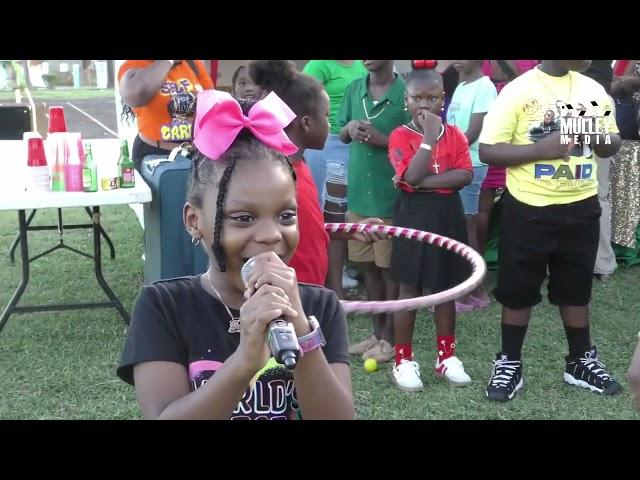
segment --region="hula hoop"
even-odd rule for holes
[[[340,300],[346,313],[358,312],[363,313],[389,313],[415,310],[441,304],[461,297],[475,289],[482,281],[486,273],[486,265],[481,255],[465,244],[447,237],[429,232],[400,227],[368,224],[340,223],[328,223],[324,225],[326,231],[332,233],[344,233],[351,234],[360,233],[364,231],[381,233],[389,237],[399,237],[427,243],[447,250],[461,256],[471,264],[472,270],[470,277],[463,282],[445,291],[415,298],[391,301],[352,301]]]

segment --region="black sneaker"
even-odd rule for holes
[[[486,397],[491,400],[505,402],[512,399],[517,391],[523,387],[522,368],[522,361],[512,361],[508,360],[507,355],[503,353],[497,354],[492,376],[486,388]]]
[[[565,382],[605,395],[613,395],[621,392],[622,388],[620,384],[606,371],[606,366],[598,361],[596,348],[593,345],[590,350],[585,352],[583,356],[575,358],[566,357],[566,367],[564,375]]]

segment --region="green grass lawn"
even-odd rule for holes
[[[103,89],[91,88],[77,89],[60,87],[52,90],[48,89],[35,89],[31,90],[31,94],[35,101],[44,99],[49,100],[68,100],[98,98],[107,97],[114,98],[114,89]],[[13,103],[15,100],[15,95],[13,91],[5,91],[0,91],[0,102],[11,100]]]
[[[509,404],[496,404],[485,401],[483,390],[491,370],[493,358],[499,347],[499,305],[493,304],[488,310],[460,316],[458,331],[458,352],[474,382],[472,386],[455,390],[435,378],[431,369],[435,353],[434,329],[430,314],[419,313],[414,350],[421,365],[425,391],[412,394],[401,393],[391,383],[390,364],[373,373],[365,373],[360,359],[354,359],[352,366],[358,419],[640,419],[632,409],[629,391],[625,376],[640,326],[640,268],[622,269],[607,283],[595,282],[594,290],[592,335],[604,362],[624,386],[624,393],[610,399],[564,384],[562,380],[566,342],[557,311],[545,302],[535,309],[524,351],[525,389]],[[13,315],[0,335],[0,419],[135,419],[140,417],[133,389],[116,378],[115,369],[125,336],[125,325],[114,309],[89,310]],[[100,300],[105,298],[93,275],[92,262],[73,253],[60,250],[32,264],[31,281],[22,304]],[[103,207],[102,223],[116,245],[116,260],[104,256],[104,276],[130,312],[142,282],[142,232],[132,210],[122,207]],[[0,212],[0,309],[5,307],[20,279],[20,263],[9,263],[7,252],[17,230],[17,212]],[[57,232],[30,232],[31,256],[57,244]],[[91,230],[77,230],[64,233],[65,243],[91,252]],[[354,340],[362,339],[370,333],[367,316],[349,318],[350,337]],[[83,209],[64,209],[65,223],[77,223],[89,219]],[[40,210],[33,225],[54,224],[56,210]],[[489,273],[489,284],[495,285],[494,274]]]

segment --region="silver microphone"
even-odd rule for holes
[[[300,356],[300,347],[292,324],[286,322],[283,318],[279,317],[270,322],[268,329],[268,342],[273,356],[278,364],[282,364],[289,370],[294,370]],[[255,260],[252,256],[243,266],[241,270],[241,277],[246,286],[255,266]]]

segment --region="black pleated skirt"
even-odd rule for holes
[[[469,277],[471,273],[470,264],[460,256],[445,249],[414,240],[394,238],[392,252],[390,274],[392,280],[436,293],[450,288],[460,283]],[[465,217],[459,194],[445,194],[418,192],[410,193],[402,191],[394,218],[394,226],[406,227],[442,235],[467,244],[468,240]]]

